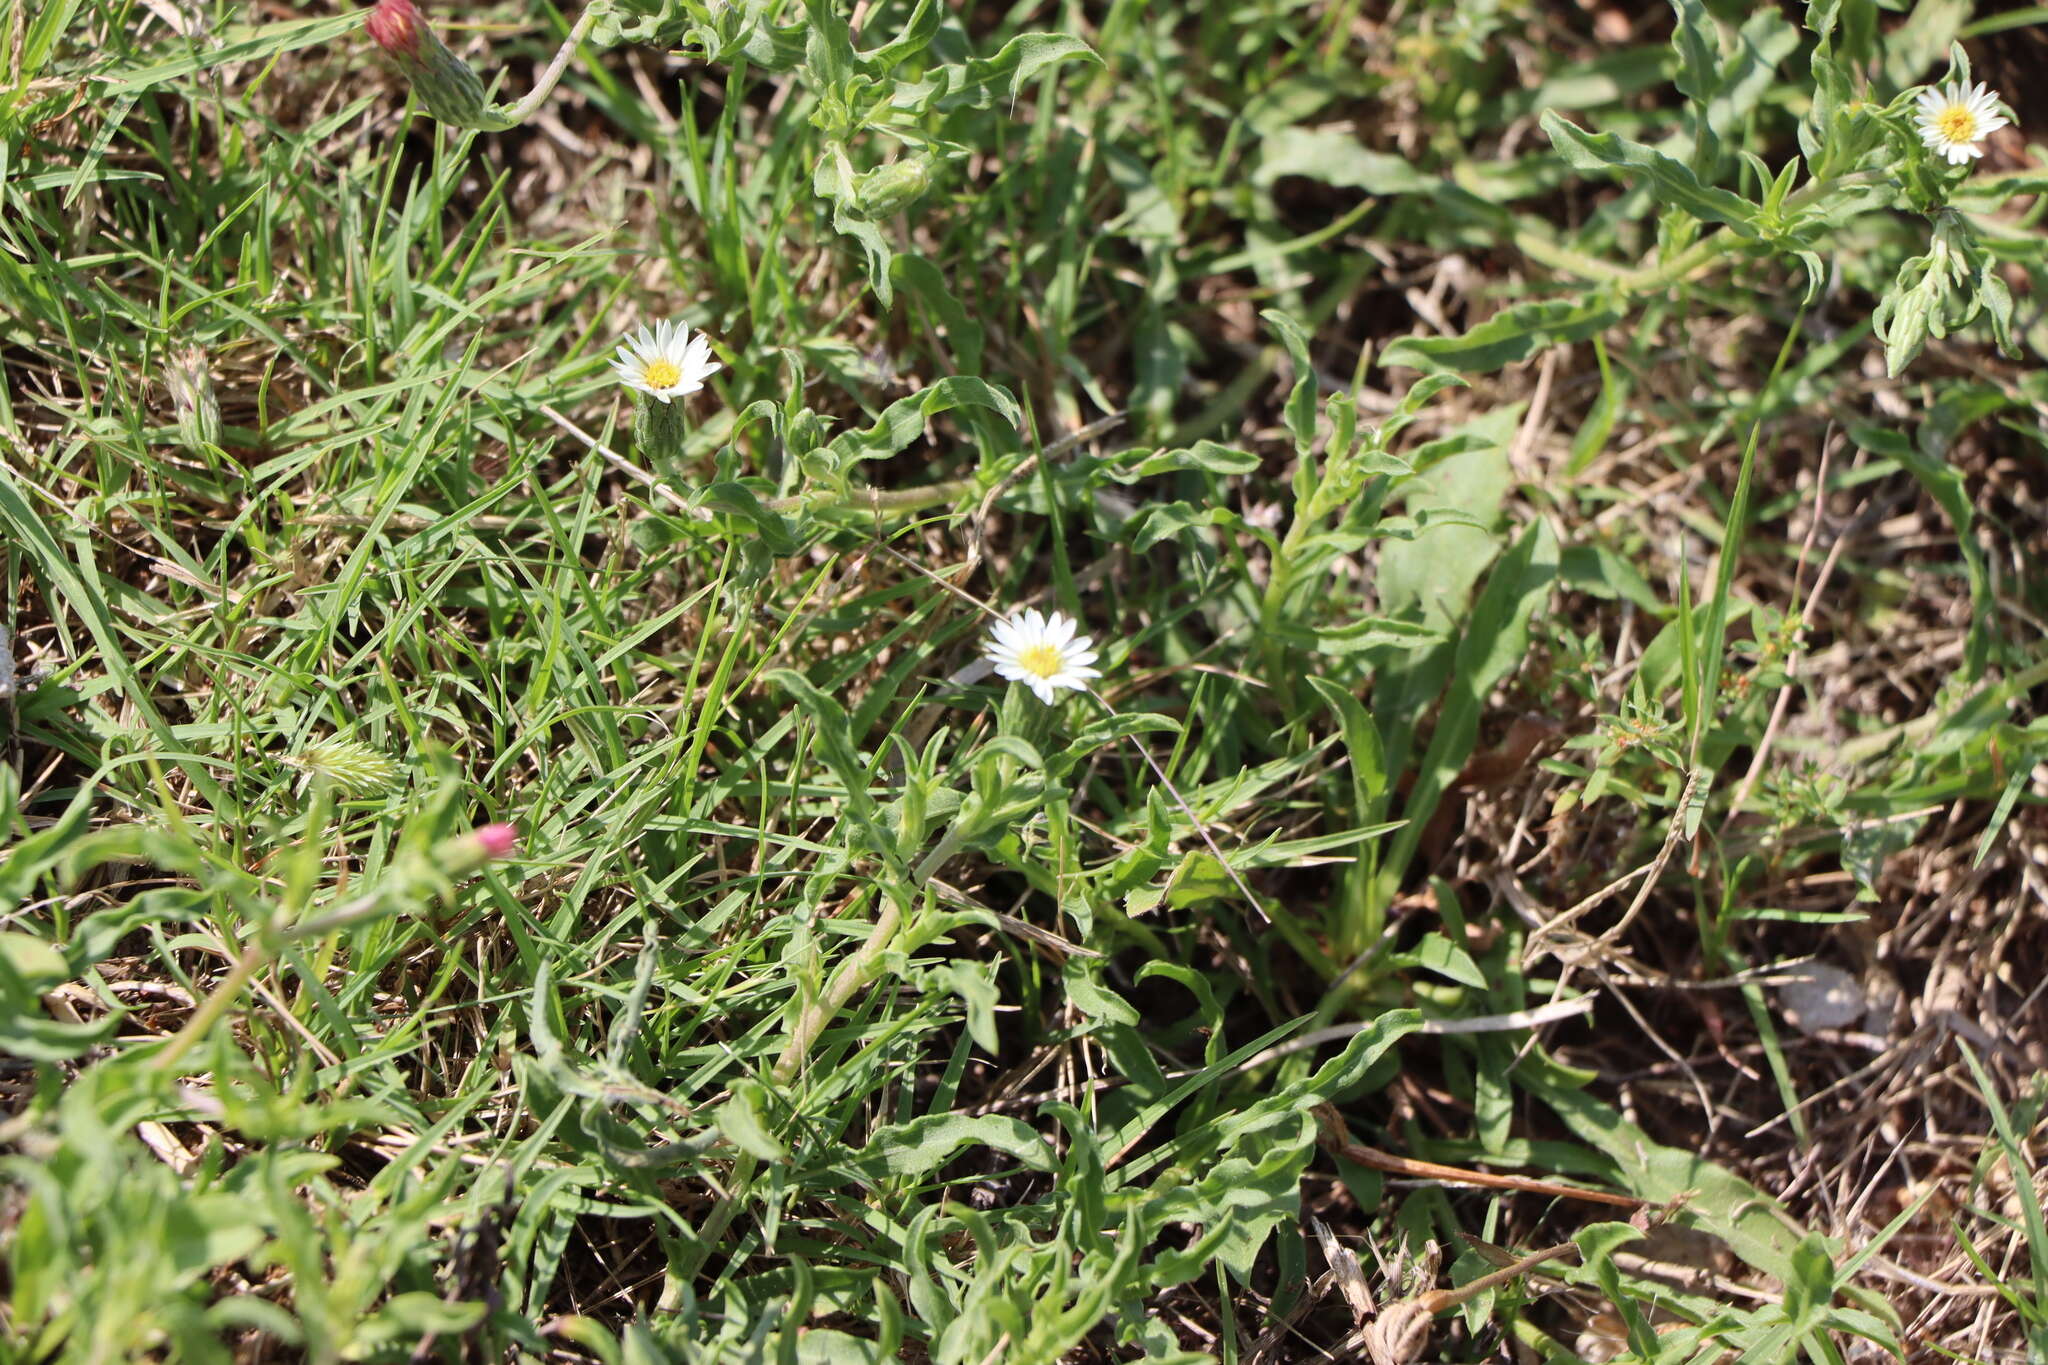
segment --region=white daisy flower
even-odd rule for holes
[[[612,363],[618,382],[664,403],[699,391],[708,377],[724,367],[711,359],[711,340],[700,332],[693,338],[686,325],[664,320],[649,328],[645,327],[622,343]]]
[[[1916,127],[1925,144],[1952,164],[1959,165],[1984,154],[1980,143],[1991,133],[2007,126],[2008,120],[1999,113],[1999,97],[1983,83],[1966,86],[1958,81],[1943,88],[1930,86],[1917,97]]]
[[[1057,612],[1047,614],[1028,608],[995,623],[984,650],[999,677],[1024,683],[1047,705],[1053,704],[1060,689],[1086,690],[1087,680],[1101,676],[1100,671],[1090,666],[1098,658],[1090,637],[1076,637],[1077,622]]]

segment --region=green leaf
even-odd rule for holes
[[[1343,656],[1377,648],[1410,649],[1428,648],[1443,643],[1447,637],[1440,628],[1427,624],[1388,617],[1367,617],[1337,626],[1307,629],[1308,642],[1314,650],[1325,655]]]
[[[1964,677],[1970,681],[1982,677],[1989,661],[1991,623],[1998,617],[1987,561],[1975,533],[1976,505],[1961,473],[1945,459],[1950,444],[1965,426],[2008,405],[2010,400],[1995,390],[1981,388],[1950,391],[1934,406],[1915,443],[1900,434],[1864,422],[1850,425],[1849,438],[1865,450],[1894,459],[1909,472],[1950,521],[1968,585],[1972,618],[1965,656]]]
[[[1264,190],[1284,176],[1299,176],[1342,188],[1354,188],[1385,196],[1429,194],[1437,185],[1437,179],[1419,172],[1410,158],[1367,149],[1352,130],[1294,127],[1277,131],[1259,143],[1259,163],[1252,175],[1252,185]]]
[[[1662,1146],[1607,1105],[1557,1081],[1547,1067],[1524,1067],[1517,1075],[1523,1085],[1553,1109],[1577,1137],[1603,1152],[1617,1167],[1623,1187],[1637,1197],[1659,1206],[1679,1201],[1678,1221],[1703,1228],[1721,1238],[1748,1265],[1783,1280],[1792,1273],[1791,1254],[1801,1235],[1784,1209],[1756,1187],[1689,1151]]]
[[[1096,750],[1127,737],[1151,733],[1180,734],[1182,724],[1173,717],[1145,712],[1130,712],[1096,718],[1078,731],[1062,753],[1063,763],[1068,764]]]
[[[841,785],[845,799],[842,808],[862,834],[870,850],[894,862],[898,852],[880,820],[877,804],[869,789],[870,777],[868,767],[854,748],[851,718],[840,704],[817,689],[806,677],[792,670],[780,669],[768,672],[765,679],[791,694],[813,721],[813,741]]]
[[[1753,238],[1760,236],[1754,225],[1757,206],[1726,190],[1702,184],[1688,166],[1650,147],[1624,139],[1614,133],[1590,134],[1552,112],[1545,111],[1540,122],[1567,163],[1580,170],[1610,170],[1623,172],[1651,186],[1662,203],[1682,209],[1701,221],[1725,224],[1740,235]]]
[[[1354,799],[1354,817],[1365,820],[1376,807],[1379,798],[1386,791],[1387,779],[1379,734],[1365,707],[1356,696],[1331,679],[1313,675],[1307,681],[1338,714],[1343,744],[1352,776]]]
[[[1030,82],[1055,65],[1070,61],[1086,61],[1101,65],[1101,60],[1084,41],[1064,34],[1026,33],[1013,39],[993,57],[944,66],[918,82],[898,85],[889,102],[891,108],[911,112],[993,107],[999,98],[1018,99]]]
[[[104,89],[107,94],[131,94],[212,68],[220,68],[239,63],[268,61],[283,53],[334,40],[361,28],[362,11],[353,7],[338,15],[248,27],[237,26],[223,31],[219,46],[191,43],[179,55],[162,62],[120,73]],[[44,6],[39,17],[46,20],[75,8],[76,0]],[[52,26],[47,37],[52,41],[60,29]]]
[[[40,994],[69,979],[71,974],[63,954],[54,946],[39,936],[24,931],[0,931],[0,957],[29,994]]]
[[[1718,35],[1713,21],[1702,0],[1672,0],[1675,19],[1672,43],[1680,58],[1680,69],[1674,80],[1676,87],[1703,111],[1707,100],[1720,84]]]
[[[909,296],[917,300],[937,318],[957,368],[965,374],[977,374],[981,369],[986,332],[979,321],[971,317],[952,292],[943,273],[923,257],[912,255],[894,257],[890,266],[893,278]]]
[[[1520,666],[1527,654],[1530,619],[1553,590],[1559,567],[1558,545],[1548,522],[1540,520],[1530,527],[1496,566],[1472,612],[1467,630],[1457,649],[1450,688],[1403,813],[1408,823],[1397,832],[1381,874],[1377,900],[1383,905],[1391,902],[1405,869],[1438,802],[1473,751],[1485,702],[1494,687]]]
[[[1445,639],[1465,615],[1473,587],[1497,553],[1500,541],[1494,530],[1513,475],[1507,458],[1520,409],[1507,405],[1475,421],[1450,438],[1462,447],[1404,485],[1403,500],[1416,518],[1428,524],[1409,539],[1382,549],[1377,585],[1380,608],[1389,617],[1414,620]],[[1425,648],[1418,637],[1403,647],[1412,654]],[[1401,518],[1383,517],[1378,529],[1385,531]],[[1433,696],[1441,687],[1440,680],[1426,690]],[[1426,704],[1427,698],[1415,698],[1414,705]]]
[[[1103,985],[1099,978],[1102,969],[1099,962],[1093,959],[1070,958],[1063,966],[1063,982],[1070,1001],[1094,1022],[1135,1027],[1140,1021],[1140,1015],[1129,1003]]]
[[[1119,529],[1118,535],[1137,553],[1143,554],[1165,541],[1178,539],[1188,533],[1212,527],[1243,528],[1242,517],[1232,508],[1221,506],[1196,507],[1184,501],[1162,503],[1147,503]]]
[[[720,1132],[739,1150],[764,1161],[779,1162],[788,1159],[787,1150],[774,1136],[762,1112],[769,1099],[765,1087],[753,1080],[741,1080],[731,1085],[731,1097],[715,1111],[714,1122]]]
[[[1260,457],[1248,451],[1202,439],[1191,447],[1157,451],[1132,466],[1109,466],[1111,476],[1124,483],[1181,470],[1199,470],[1222,475],[1248,475],[1258,472],[1262,463]]]
[[[779,557],[794,555],[801,549],[802,543],[787,519],[764,504],[752,489],[735,480],[710,483],[701,490],[701,498],[708,506],[737,517],[755,529],[769,553]]]
[[[1175,909],[1185,909],[1217,900],[1240,898],[1236,882],[1223,862],[1205,850],[1193,850],[1186,854],[1170,879],[1165,892],[1168,904]]]
[[[967,1010],[967,1024],[969,1035],[984,1052],[992,1056],[1000,1054],[1001,1042],[996,1025],[996,1009],[999,993],[986,964],[956,961],[945,964],[938,978],[961,999]]]
[[[1295,1081],[1277,1093],[1217,1122],[1217,1133],[1227,1140],[1234,1134],[1269,1128],[1276,1117],[1307,1111],[1347,1095],[1395,1042],[1423,1026],[1419,1010],[1390,1010],[1374,1018],[1348,1041],[1341,1053],[1301,1080]]]
[[[1723,64],[1720,80],[1707,109],[1708,126],[1722,137],[1739,138],[1745,122],[1758,107],[1778,76],[1777,68],[1800,48],[1801,40],[1798,30],[1775,7],[1760,7],[1741,25],[1734,50]]]
[[[1431,931],[1423,936],[1412,950],[1394,956],[1390,961],[1393,965],[1420,967],[1434,972],[1457,983],[1485,990],[1490,984],[1484,974],[1466,951],[1439,932]]]
[[[1166,1221],[1201,1224],[1213,1237],[1203,1238],[1204,1258],[1182,1257],[1179,1266],[1162,1256],[1158,1272],[1163,1283],[1191,1277],[1211,1255],[1241,1283],[1248,1281],[1258,1253],[1276,1228],[1300,1218],[1300,1182],[1313,1149],[1314,1125],[1306,1116],[1298,1116],[1289,1126],[1262,1134],[1256,1158],[1232,1157],[1215,1164],[1198,1184],[1173,1189],[1158,1202],[1157,1211]]]
[[[1672,0],[1675,17],[1672,45],[1679,57],[1679,70],[1673,82],[1692,105],[1692,127],[1695,139],[1694,165],[1711,166],[1717,154],[1715,134],[1708,112],[1709,100],[1721,83],[1719,64],[1719,34],[1702,0]]]
[[[1486,322],[1457,337],[1420,338],[1404,337],[1387,346],[1380,359],[1382,366],[1481,373],[1491,372],[1526,360],[1553,345],[1575,342],[1598,336],[1626,316],[1620,307],[1594,300],[1551,300],[1520,303],[1503,310]]]
[[[1049,1173],[1057,1168],[1056,1158],[1046,1143],[1029,1125],[1009,1116],[991,1115],[972,1117],[956,1114],[933,1114],[877,1129],[858,1149],[857,1167],[876,1176],[924,1176],[942,1168],[964,1147],[980,1146],[1004,1153],[1030,1169]]]
[[[447,1301],[437,1294],[424,1291],[408,1291],[393,1295],[361,1329],[367,1335],[411,1342],[438,1336],[460,1337],[478,1325],[489,1312],[489,1305],[482,1301]]]
[[[960,408],[982,408],[1000,413],[1013,427],[1023,420],[1015,399],[1005,390],[972,376],[950,376],[890,405],[871,427],[847,431],[834,438],[825,448],[842,464],[887,458],[900,452],[921,436],[929,419],[941,413]]]
[[[1614,375],[1604,345],[1596,336],[1594,345],[1601,381],[1600,391],[1573,439],[1567,469],[1574,476],[1583,472],[1604,450],[1615,424],[1627,407],[1631,392],[1627,379]]]
[[[1294,319],[1281,310],[1266,310],[1259,315],[1276,333],[1292,364],[1294,382],[1283,409],[1283,419],[1306,466],[1306,458],[1315,438],[1317,381],[1309,348],[1309,338]]]

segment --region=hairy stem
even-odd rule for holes
[[[547,69],[542,74],[532,91],[514,105],[496,107],[492,112],[508,128],[522,123],[536,112],[547,99],[565,72],[569,59],[608,7],[604,0],[594,0],[585,9]]]

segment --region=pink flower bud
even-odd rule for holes
[[[513,824],[493,823],[442,840],[425,852],[425,861],[442,877],[453,879],[468,876],[494,861],[510,856],[517,847],[517,832]]]
[[[514,826],[508,823],[492,823],[477,829],[473,835],[489,858],[498,859],[508,857],[514,852],[517,842],[517,832]]]
[[[503,117],[487,106],[485,89],[476,74],[437,37],[415,0],[379,0],[364,20],[366,29],[377,44],[405,74],[429,112],[439,120],[461,129],[488,130],[511,126]]]
[[[397,59],[418,58],[422,31],[426,28],[424,16],[412,0],[379,0],[365,21],[365,26],[373,40],[385,51]]]

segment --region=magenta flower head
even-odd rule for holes
[[[507,127],[507,121],[489,109],[481,81],[467,64],[446,47],[430,27],[415,0],[379,0],[365,18],[365,27],[373,41],[404,71],[425,107],[437,119],[456,127],[489,131]]]
[[[517,831],[512,824],[499,822],[486,825],[476,830],[473,837],[481,844],[487,856],[496,859],[508,857],[514,852],[517,844]]]
[[[427,31],[424,16],[412,0],[379,0],[365,21],[365,26],[371,37],[385,52],[402,61],[418,57],[422,33]]]
[[[436,845],[428,854],[429,861],[442,875],[450,877],[466,876],[493,861],[507,858],[516,851],[517,831],[510,823],[493,823],[476,828],[468,833],[447,838]]]

